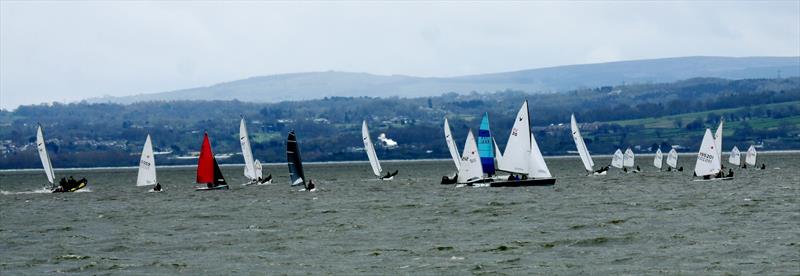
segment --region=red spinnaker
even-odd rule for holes
[[[207,133],[205,133],[200,153],[197,169],[197,176],[196,183],[214,183],[214,159],[209,140]]]

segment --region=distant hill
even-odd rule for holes
[[[184,100],[237,100],[249,102],[271,102],[316,99],[334,96],[350,97],[365,96],[379,96],[422,97],[435,96],[450,92],[464,94],[472,92],[494,92],[508,89],[524,91],[530,93],[557,92],[587,87],[611,86],[626,83],[669,82],[699,77],[710,77],[732,79],[765,78],[800,76],[800,57],[679,57],[671,58],[641,60],[562,66],[509,72],[441,78],[431,78],[395,75],[389,76],[335,71],[285,74],[257,77],[222,83],[211,86],[157,93],[120,97],[107,97],[87,99],[91,103],[109,102],[116,103],[131,103],[145,101]]]

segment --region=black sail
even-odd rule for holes
[[[300,152],[295,133],[294,131],[290,131],[288,135],[287,142],[287,161],[290,173],[291,180],[292,186],[297,185],[305,185],[305,177],[300,156]]]
[[[223,185],[227,185],[227,184],[215,158],[213,158],[214,172],[214,186]]]

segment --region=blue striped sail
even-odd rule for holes
[[[488,113],[485,113],[484,117],[483,117],[481,122],[480,127],[478,134],[478,142],[477,140],[479,154],[481,161],[483,172],[491,176],[495,174],[493,141],[490,130],[489,123]]]

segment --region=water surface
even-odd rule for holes
[[[393,182],[373,179],[368,163],[308,164],[305,173],[317,182],[321,191],[309,193],[290,187],[286,165],[267,166],[265,170],[276,177],[273,185],[243,187],[242,167],[223,167],[223,172],[233,188],[227,191],[197,192],[192,190],[195,171],[191,168],[158,169],[158,177],[167,192],[147,193],[148,187],[135,187],[136,169],[123,169],[55,171],[58,176],[88,177],[89,191],[69,194],[32,193],[46,180],[42,171],[0,172],[0,271],[13,274],[51,274],[61,272],[78,272],[88,274],[230,274],[234,273],[305,274],[578,274],[705,274],[738,273],[796,274],[800,265],[800,189],[799,154],[759,154],[759,162],[767,163],[768,170],[737,169],[735,181],[692,182],[690,168],[682,173],[657,172],[649,158],[637,158],[645,173],[624,175],[614,171],[603,177],[585,177],[578,158],[549,158],[545,160],[558,180],[554,187],[506,188],[459,188],[438,184],[441,176],[455,171],[449,161],[383,162],[384,169],[401,171]],[[681,156],[680,167],[693,168],[693,158]],[[596,158],[597,165],[610,162],[609,158]]]

